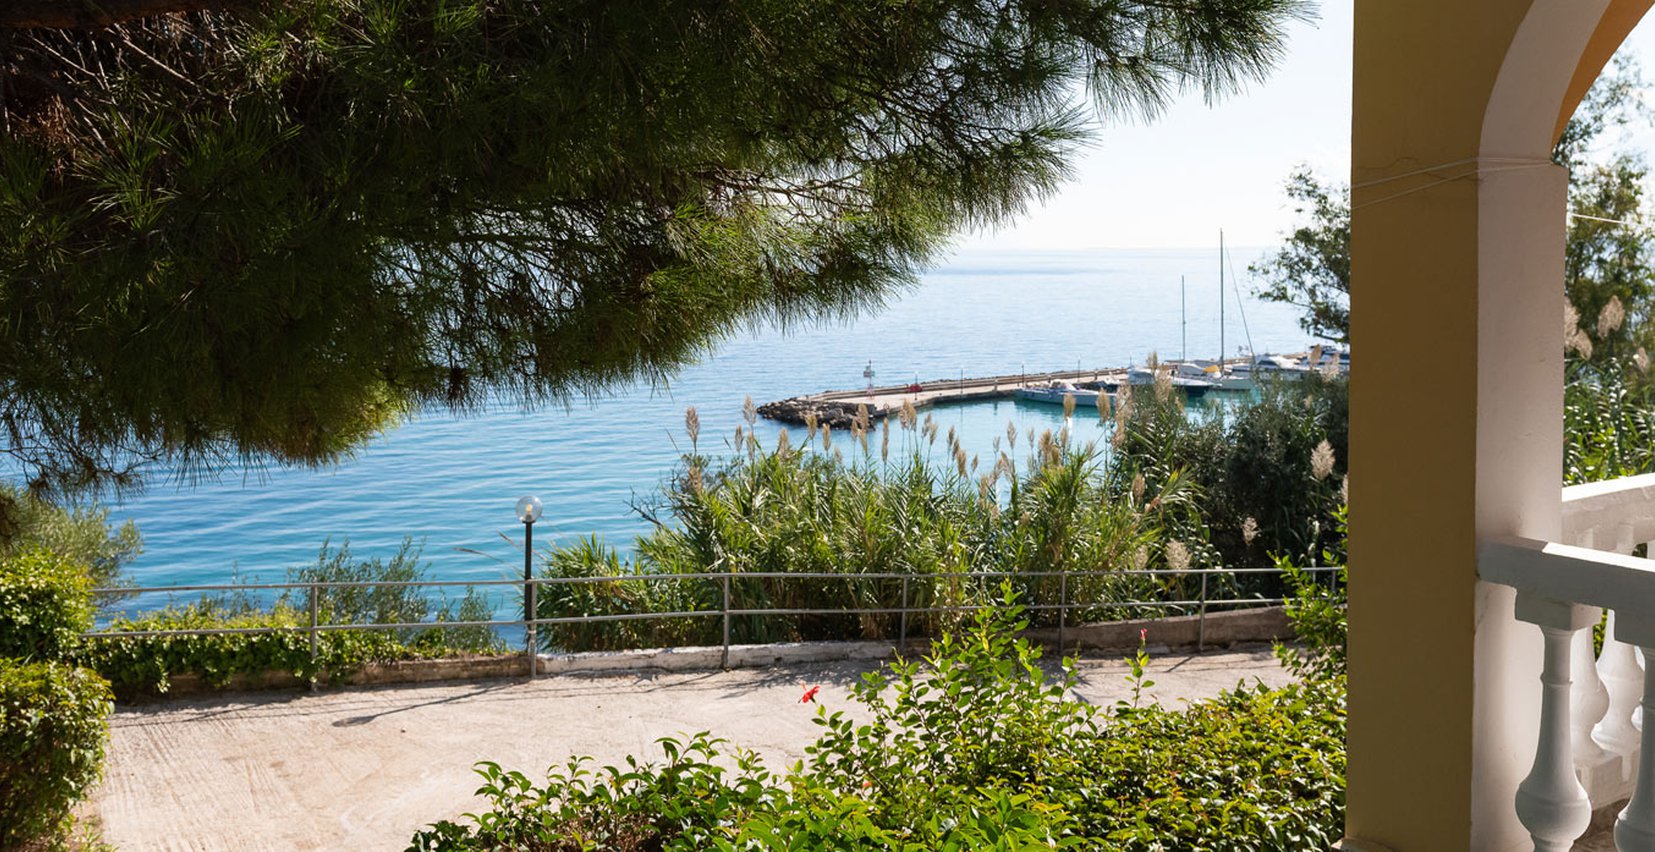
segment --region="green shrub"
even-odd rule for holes
[[[1564,386],[1565,437],[1563,475],[1565,486],[1655,472],[1655,385],[1629,364],[1611,364],[1604,370],[1585,370]],[[1636,381],[1628,381],[1628,375],[1641,377]]]
[[[932,465],[929,455],[936,428],[892,426],[894,449],[888,456],[849,436],[826,451],[812,440],[762,451],[755,442],[720,464],[692,454],[664,490],[661,505],[644,509],[656,529],[636,541],[634,561],[624,564],[614,550],[590,538],[548,551],[541,568],[544,576],[575,579],[604,576],[729,573],[732,609],[811,610],[803,615],[738,615],[731,620],[731,639],[738,643],[835,639],[896,639],[903,621],[895,612],[852,612],[848,609],[944,608],[993,602],[999,578],[983,572],[1005,572],[1027,602],[1036,627],[1058,624],[1055,607],[1065,585],[1053,571],[1101,572],[1143,564],[1161,550],[1150,546],[1158,520],[1108,495],[1099,472],[1105,457],[1093,446],[1072,446],[1062,435],[1043,434],[1022,468],[1007,455],[974,466],[953,441],[947,442],[953,463]],[[546,618],[593,614],[717,611],[723,592],[717,580],[628,580],[545,585],[539,593],[539,615]],[[706,617],[554,626],[543,633],[547,649],[588,650],[719,643],[722,620]],[[1069,577],[1066,587],[1069,602],[1084,607],[1070,621],[1141,615],[1117,603],[1179,592],[1142,576],[1110,573]],[[958,614],[938,611],[908,614],[909,636],[937,635],[960,622]],[[1169,495],[1168,508],[1192,509],[1191,501],[1174,504]],[[910,583],[878,575],[913,574]],[[998,500],[1001,487],[1010,493],[1004,507]]]
[[[921,662],[895,661],[882,672],[871,672],[852,688],[855,701],[862,705],[870,721],[856,724],[845,712],[820,712],[816,720],[823,730],[816,743],[807,748],[809,773],[833,789],[849,794],[867,787],[877,796],[879,813],[900,826],[920,824],[937,807],[936,787],[970,790],[986,787],[1037,788],[1067,771],[1075,743],[1097,734],[1096,709],[1066,697],[1076,683],[1072,670],[1066,667],[1061,678],[1051,679],[1039,664],[1041,649],[1015,635],[1026,626],[1017,607],[977,610],[967,631],[945,635]]]
[[[131,520],[112,528],[109,522],[109,509],[99,506],[63,508],[9,484],[0,483],[0,559],[39,549],[49,550],[88,567],[94,587],[111,587],[123,585],[122,568],[142,552],[142,541],[136,526]]]
[[[409,645],[388,631],[334,630],[319,633],[315,658],[311,656],[309,634],[299,629],[308,625],[308,613],[280,603],[268,610],[226,604],[212,599],[188,606],[168,608],[110,622],[106,631],[151,631],[218,628],[245,629],[277,628],[265,633],[113,637],[90,637],[81,651],[78,659],[107,678],[122,695],[167,691],[171,676],[188,673],[198,676],[209,686],[224,687],[236,674],[259,675],[269,672],[287,672],[298,678],[333,680],[346,676],[367,664],[466,653],[485,653],[499,645],[490,635],[491,647],[478,649],[473,641],[458,649],[443,642],[444,627],[428,628]]]
[[[35,549],[0,559],[0,656],[30,661],[57,660],[72,652],[79,642],[81,633],[92,627],[94,611],[91,595],[91,583],[84,566],[50,551]]]
[[[1234,852],[1292,852],[1331,848],[1342,836],[1345,784],[1345,691],[1342,677],[1276,690],[1243,687],[1180,711],[1150,706],[1122,715],[1076,749],[1073,775],[1053,782],[1054,801],[1067,807],[1084,835],[1093,838],[1097,848],[1127,852],[1158,852],[1171,849]]]
[[[1275,653],[1284,666],[1296,676],[1306,680],[1323,680],[1343,676],[1345,672],[1347,637],[1347,592],[1348,578],[1342,541],[1348,530],[1346,507],[1340,507],[1335,513],[1336,527],[1341,537],[1341,544],[1337,551],[1323,551],[1324,563],[1339,570],[1330,578],[1312,574],[1297,567],[1288,559],[1278,557],[1277,566],[1288,580],[1291,591],[1285,601],[1285,609],[1297,639],[1294,645],[1276,644]],[[1601,636],[1601,624],[1596,633]]]
[[[69,824],[71,806],[84,798],[101,773],[111,701],[108,684],[90,671],[56,663],[26,663],[0,658],[0,849],[16,849],[29,842],[56,848]]]
[[[108,678],[121,695],[167,691],[172,674],[197,674],[208,686],[223,687],[234,675],[286,672],[301,679],[336,679],[354,672],[364,664],[469,653],[499,653],[505,646],[488,627],[443,627],[445,621],[489,621],[492,611],[484,597],[468,586],[459,602],[443,599],[434,607],[417,585],[360,588],[319,588],[316,601],[319,625],[428,622],[431,626],[396,630],[328,630],[320,632],[313,658],[308,633],[310,589],[282,596],[269,605],[262,604],[248,591],[239,590],[204,598],[196,602],[113,619],[101,629],[109,633],[203,629],[271,629],[262,633],[89,638],[78,658]],[[418,582],[427,575],[417,547],[407,541],[393,559],[352,560],[348,543],[336,549],[324,545],[314,565],[288,572],[289,583],[361,582]]]
[[[1124,428],[1119,430],[1114,463],[1108,472],[1111,492],[1118,500],[1133,492],[1135,479],[1141,475],[1145,492],[1141,500],[1153,503],[1176,474],[1194,491],[1198,517],[1178,520],[1169,534],[1186,543],[1206,543],[1208,564],[1235,567],[1268,567],[1272,554],[1313,555],[1334,542],[1329,512],[1342,501],[1340,492],[1348,458],[1348,379],[1311,374],[1265,381],[1249,402],[1212,401],[1192,415],[1186,414],[1181,394],[1131,393]],[[1317,478],[1311,456],[1323,440],[1332,452],[1333,470]],[[1273,579],[1260,584],[1255,578],[1244,583],[1241,591],[1274,595],[1281,590]]]
[[[665,739],[667,764],[606,767],[594,775],[578,759],[540,785],[488,763],[480,768],[490,808],[463,825],[443,822],[415,836],[412,850],[546,849],[673,850],[1016,850],[1063,848],[1144,851],[1171,849],[1282,852],[1327,848],[1341,836],[1344,794],[1344,685],[1342,677],[1280,690],[1241,688],[1183,711],[1123,704],[1108,713],[1071,700],[1072,670],[1053,679],[1039,663],[1039,650],[1013,635],[1024,625],[1018,607],[979,611],[966,631],[943,639],[922,662],[895,662],[886,673],[870,673],[852,692],[868,721],[856,723],[844,712],[818,711],[822,733],[801,765],[778,779],[748,754],[737,752],[733,771],[704,733],[684,744]]]

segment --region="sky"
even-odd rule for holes
[[[1348,176],[1353,15],[1351,0],[1321,2],[1318,20],[1290,26],[1286,56],[1267,79],[1210,107],[1197,92],[1184,97],[1154,122],[1107,126],[1098,131],[1097,144],[1076,160],[1076,175],[1058,194],[998,231],[965,235],[956,244],[961,251],[1090,249],[1094,248],[1204,248],[1216,246],[1221,228],[1229,245],[1258,247],[1278,244],[1295,219],[1283,192],[1284,180],[1297,164],[1307,164],[1324,178],[1343,180]],[[1646,20],[1621,49],[1640,58],[1645,78],[1655,82],[1655,25]],[[1655,127],[1631,137],[1646,152],[1655,146]]]

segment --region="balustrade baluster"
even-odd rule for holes
[[[1618,816],[1614,830],[1617,848],[1623,852],[1655,849],[1655,732],[1645,725],[1641,738],[1639,763],[1635,790],[1627,805]],[[1640,619],[1622,611],[1616,627],[1616,636],[1624,642],[1635,643],[1643,649],[1646,661],[1655,645],[1655,621],[1647,617]],[[1641,702],[1646,719],[1655,703],[1655,678],[1646,668]]]
[[[1604,758],[1605,752],[1593,738],[1592,731],[1605,716],[1610,706],[1610,695],[1595,666],[1593,630],[1586,629],[1574,633],[1570,643],[1572,682],[1570,698],[1572,720],[1571,746],[1575,764],[1582,766],[1593,766]],[[1592,608],[1594,625],[1601,616],[1602,609]]]
[[[1614,638],[1617,615],[1611,610],[1605,632],[1605,643],[1598,660],[1598,669],[1601,680],[1605,683],[1609,696],[1609,707],[1602,720],[1594,730],[1594,739],[1611,753],[1624,756],[1632,754],[1640,745],[1640,735],[1635,719],[1644,685],[1644,673],[1633,646]]]
[[[1591,624],[1590,609],[1528,595],[1518,592],[1517,618],[1537,625],[1543,633],[1544,646],[1540,732],[1532,772],[1520,783],[1516,797],[1516,814],[1533,839],[1536,852],[1568,852],[1589,825],[1592,810],[1587,794],[1575,773],[1571,744],[1571,664],[1573,640],[1578,632]]]

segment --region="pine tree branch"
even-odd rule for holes
[[[261,5],[266,0],[8,0],[0,6],[0,29],[87,29],[108,27],[135,20],[167,14],[208,11],[243,10]]]

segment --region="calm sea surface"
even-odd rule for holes
[[[469,417],[429,413],[376,440],[336,470],[226,470],[216,481],[184,486],[164,471],[153,472],[149,490],[114,507],[113,517],[137,521],[146,551],[128,570],[141,585],[225,582],[234,575],[279,582],[286,568],[312,562],[323,542],[348,542],[358,556],[390,555],[407,536],[422,541],[431,576],[443,579],[499,579],[521,571],[520,529],[512,509],[519,495],[536,494],[545,502],[546,516],[535,528],[536,544],[594,534],[625,550],[648,525],[631,507],[651,501],[687,444],[682,422],[687,405],[699,409],[702,452],[723,450],[742,421],[743,400],[766,401],[823,390],[858,387],[870,359],[880,384],[1044,370],[1122,366],[1143,361],[1152,351],[1169,358],[1180,356],[1180,275],[1187,278],[1187,346],[1191,358],[1217,355],[1220,334],[1216,251],[1106,251],[1055,253],[963,253],[926,275],[918,288],[874,315],[846,324],[781,331],[761,329],[725,340],[714,354],[660,388],[643,383],[610,397],[532,413],[508,407]],[[957,429],[967,450],[992,460],[991,442],[1013,420],[1022,428],[1057,428],[1063,419],[1058,407],[1006,401],[933,408],[942,430]],[[1224,342],[1231,355],[1250,338],[1257,351],[1298,351],[1309,347],[1292,307],[1243,301],[1247,330],[1230,288]],[[1094,418],[1077,417],[1082,441],[1099,435]],[[779,426],[760,419],[758,432],[772,446]],[[1233,251],[1235,268],[1243,269],[1260,251]],[[834,443],[849,453],[848,433]]]

